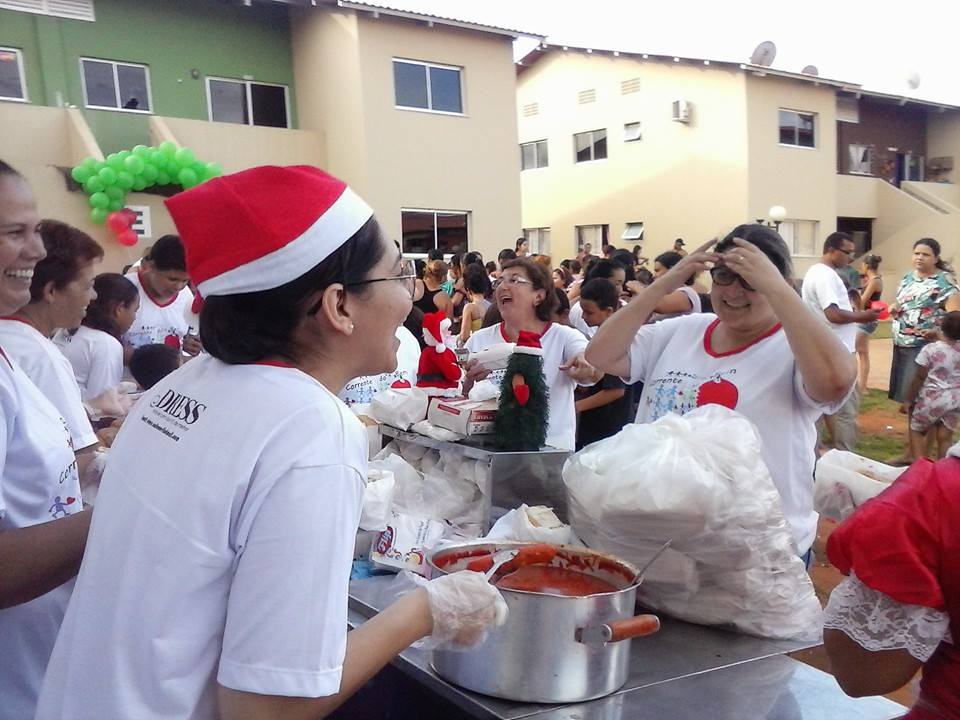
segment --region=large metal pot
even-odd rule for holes
[[[611,583],[617,591],[578,597],[562,596],[508,589],[501,590],[510,611],[506,624],[492,631],[482,644],[466,649],[437,648],[433,651],[432,666],[438,674],[451,682],[476,692],[516,701],[550,703],[578,702],[604,696],[617,690],[626,682],[629,670],[630,638],[654,632],[660,627],[655,616],[643,615],[634,617],[636,592],[640,577],[636,567],[617,558],[580,547],[561,546],[551,565],[580,571]],[[434,575],[463,570],[470,560],[486,553],[531,544],[516,542],[463,544],[437,551],[429,560]]]

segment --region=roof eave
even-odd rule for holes
[[[447,18],[360,2],[353,2],[349,0],[335,0],[336,7],[369,13],[375,16],[382,15],[425,22],[430,26],[441,25],[508,37],[515,40],[520,37],[528,37],[543,40],[545,36],[514,29],[502,28],[464,21],[452,18]]]

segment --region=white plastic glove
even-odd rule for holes
[[[499,590],[487,581],[481,573],[470,571],[460,571],[433,579],[424,585],[427,591],[433,620],[433,631],[430,637],[431,645],[438,645],[450,640],[454,645],[468,646],[477,644],[483,640],[491,627],[500,626],[507,620],[508,608]]]

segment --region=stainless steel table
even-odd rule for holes
[[[904,707],[882,698],[853,699],[844,695],[831,676],[787,657],[786,653],[810,647],[811,643],[767,640],[664,618],[659,634],[633,641],[630,673],[626,685],[615,694],[594,701],[560,706],[512,702],[473,693],[446,682],[432,671],[429,652],[409,648],[393,662],[400,671],[479,720],[511,720],[534,717],[538,720],[622,720],[640,718],[680,720],[702,718],[713,720],[835,720],[839,718],[858,720],[889,720],[905,713]],[[389,575],[350,582],[350,623],[358,627],[377,610],[384,587],[393,580]]]

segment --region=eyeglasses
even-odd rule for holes
[[[528,284],[533,285],[532,281],[519,275],[510,275],[512,276],[499,278],[492,283],[493,290],[496,289],[505,284],[512,287],[521,284]]]
[[[372,278],[359,281],[344,283],[344,287],[351,287],[380,282],[389,281],[402,281],[412,298],[415,294],[416,280],[415,266],[412,260],[401,260],[401,270],[399,275],[376,278]]]
[[[746,290],[754,291],[755,289],[746,282],[741,276],[724,266],[719,265],[710,269],[710,275],[714,284],[725,287],[733,284],[734,282],[739,281],[740,285]]]

